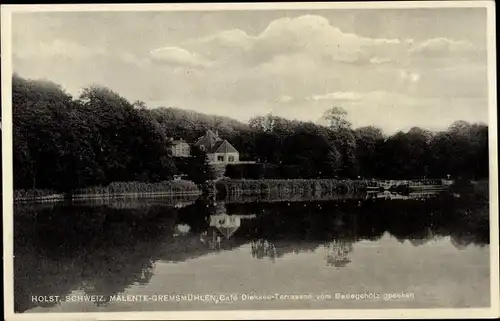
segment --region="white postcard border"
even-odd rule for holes
[[[499,316],[499,282],[498,187],[497,114],[495,5],[493,1],[397,1],[395,2],[366,2],[362,3],[346,2],[328,3],[324,2],[310,3],[217,3],[191,4],[104,4],[94,5],[90,4],[74,5],[2,5],[1,10],[2,95],[3,191],[4,275],[4,308],[6,320],[133,320],[148,319],[152,320],[175,319],[183,320],[216,319],[314,319],[338,318],[355,319],[404,318],[490,318]],[[487,9],[488,63],[489,107],[490,205],[490,277],[491,307],[482,309],[421,309],[305,310],[196,311],[184,312],[175,311],[155,312],[117,312],[95,313],[30,313],[20,314],[14,313],[13,264],[13,180],[12,153],[12,99],[11,90],[12,82],[11,13],[49,11],[170,11],[265,10],[363,9],[416,8],[467,8],[482,7]]]

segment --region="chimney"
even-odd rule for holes
[[[217,129],[215,133],[217,137],[219,136],[218,131]]]

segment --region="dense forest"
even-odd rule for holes
[[[218,131],[221,137],[228,140],[240,153],[240,160],[253,160],[266,164],[287,168],[303,178],[321,177],[410,179],[415,178],[443,178],[449,175],[453,178],[483,179],[488,177],[488,127],[484,124],[470,124],[464,121],[455,121],[446,131],[434,132],[418,128],[388,136],[376,127],[353,128],[346,118],[346,111],[336,106],[325,112],[326,126],[268,115],[254,117],[247,124],[225,117],[208,115],[174,108],[148,109],[142,101],[131,102],[105,87],[93,85],[83,89],[78,97],[72,97],[59,86],[49,81],[24,79],[14,74],[13,79],[13,139],[14,187],[18,189],[45,188],[67,191],[82,187],[104,185],[118,181],[156,182],[170,179],[176,174],[189,172],[187,177],[199,183],[209,176],[203,153],[199,150],[189,163],[180,163],[171,156],[168,138],[182,138],[193,144],[208,128]]]

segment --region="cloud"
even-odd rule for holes
[[[376,101],[378,102],[389,101],[391,102],[395,100],[400,101],[404,100],[408,102],[412,102],[415,100],[413,98],[405,94],[394,92],[390,92],[382,90],[376,90],[372,91],[363,92],[357,91],[337,92],[333,92],[322,94],[315,94],[309,97],[309,100],[316,101],[328,100],[351,101],[355,102],[368,101],[372,102]]]
[[[450,61],[446,64],[442,64],[442,67],[430,68],[422,68],[417,72],[420,76],[419,81],[413,84],[413,90],[421,97],[433,97],[448,98],[467,97],[471,98],[478,97],[487,97],[488,93],[487,65],[467,63],[452,65]]]
[[[151,59],[148,57],[143,57],[139,55],[128,52],[123,52],[117,57],[123,62],[129,64],[133,64],[138,66],[142,68],[146,68],[150,66],[151,64]]]
[[[234,29],[230,30],[225,30],[209,36],[197,39],[191,39],[186,41],[181,44],[182,47],[206,57],[212,60],[224,60],[232,57],[241,55],[246,51],[251,49],[255,41],[255,37],[251,37],[243,31],[238,29]]]
[[[471,43],[467,41],[457,41],[449,39],[443,38],[433,38],[418,44],[410,50],[411,55],[423,56],[429,58],[440,58],[454,56],[463,56],[474,55],[481,51],[477,48]]]
[[[322,100],[349,100],[347,101],[361,100],[364,96],[365,95],[361,93],[349,92],[333,92],[324,94],[319,94],[311,95],[313,96],[307,98],[307,100],[319,101]]]
[[[150,57],[154,62],[158,62],[164,64],[176,66],[181,66],[202,67],[207,66],[211,63],[200,55],[196,53],[192,53],[182,48],[176,47],[165,47],[154,50],[150,52]]]
[[[43,43],[36,37],[29,37],[14,44],[16,54],[27,59],[15,59],[15,67],[22,75],[42,77],[46,76],[74,90],[95,82],[105,85],[133,100],[138,99],[151,102],[153,108],[159,105],[174,106],[230,116],[241,120],[272,110],[277,115],[304,120],[316,120],[328,107],[339,106],[347,108],[354,126],[376,124],[388,129],[414,124],[421,125],[452,121],[459,118],[469,119],[486,118],[476,109],[486,110],[487,84],[487,69],[484,48],[478,48],[466,40],[452,40],[452,36],[420,40],[385,37],[369,37],[347,32],[336,27],[335,22],[318,15],[305,15],[295,18],[283,18],[272,21],[259,31],[248,32],[238,29],[226,29],[192,39],[155,44],[156,40],[139,45],[107,46],[111,49],[94,44],[94,49],[86,42],[77,37]],[[80,63],[74,63],[79,59],[89,59]]]
[[[400,70],[399,69],[399,74],[400,78],[404,81],[407,81],[411,83],[415,83],[419,81],[421,76],[420,75],[419,73],[414,72],[404,69]]]
[[[180,50],[185,50],[202,55],[216,61],[232,61],[236,59],[241,63],[245,63],[253,65],[270,62],[276,57],[290,55],[303,54],[314,58],[349,63],[363,62],[370,63],[370,58],[375,63],[384,62],[395,58],[402,49],[400,39],[369,38],[350,33],[346,33],[331,25],[328,19],[318,15],[306,15],[295,18],[283,18],[272,21],[264,31],[254,37],[239,29],[226,30],[209,36],[197,39],[191,39],[178,44]]]
[[[288,103],[294,100],[294,98],[288,95],[282,95],[278,97],[277,96],[276,102],[279,103]]]
[[[392,62],[392,60],[388,58],[378,57],[373,57],[369,59],[369,62],[372,64],[383,64]]]
[[[466,119],[473,122],[487,121],[487,99],[468,97],[443,98],[439,97],[421,97],[408,94],[379,90],[367,92],[335,92],[323,94],[316,94],[310,97],[316,96],[324,98],[317,100],[309,99],[311,105],[306,108],[317,113],[309,113],[314,116],[316,121],[321,120],[322,113],[327,109],[335,105],[343,107],[348,113],[347,117],[352,123],[354,127],[361,127],[375,124],[388,133],[393,133],[400,130],[406,130],[414,126],[438,130],[443,129],[457,119]],[[470,107],[473,106],[482,107],[475,109]]]
[[[399,45],[400,41],[396,39],[370,38],[364,37],[351,33],[346,33],[330,24],[329,20],[321,16],[315,15],[306,15],[296,18],[286,18],[278,19],[270,23],[268,27],[258,36],[252,49],[252,53],[261,60],[266,61],[277,55],[281,55],[289,53],[304,53],[316,57],[334,61],[351,63],[361,61],[368,61],[372,56],[383,54],[391,54],[391,48]]]
[[[476,48],[472,43],[464,40],[453,40],[445,38],[433,38],[418,42],[411,38],[372,38],[346,32],[336,27],[327,19],[319,15],[304,15],[294,18],[282,18],[271,21],[263,31],[255,35],[251,35],[240,29],[223,30],[204,37],[190,39],[151,51],[151,57],[156,62],[190,66],[200,66],[226,69],[239,67],[268,69],[271,73],[278,69],[287,73],[294,73],[285,70],[297,68],[306,69],[302,64],[307,64],[312,71],[330,66],[339,66],[337,64],[381,67],[393,65],[397,68],[411,68],[425,64],[431,65],[430,59],[436,63],[453,65],[467,60],[484,58],[484,50]],[[410,83],[415,83],[419,81],[421,74],[413,73],[404,79]],[[297,58],[302,56],[303,62],[291,64],[286,64]]]
[[[71,41],[59,39],[55,39],[49,42],[24,42],[18,46],[14,46],[13,55],[21,59],[40,58],[55,58],[60,57],[77,59],[88,58],[95,56],[101,56],[106,54],[105,50],[98,48],[94,48]]]

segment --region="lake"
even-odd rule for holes
[[[270,309],[456,308],[461,307],[488,307],[490,302],[489,236],[488,205],[465,195],[453,195],[446,193],[428,193],[409,197],[387,194],[371,194],[340,197],[319,201],[245,199],[241,197],[219,200],[199,199],[193,202],[149,201],[126,200],[97,204],[71,204],[17,205],[15,209],[14,246],[15,312],[73,312]]]

